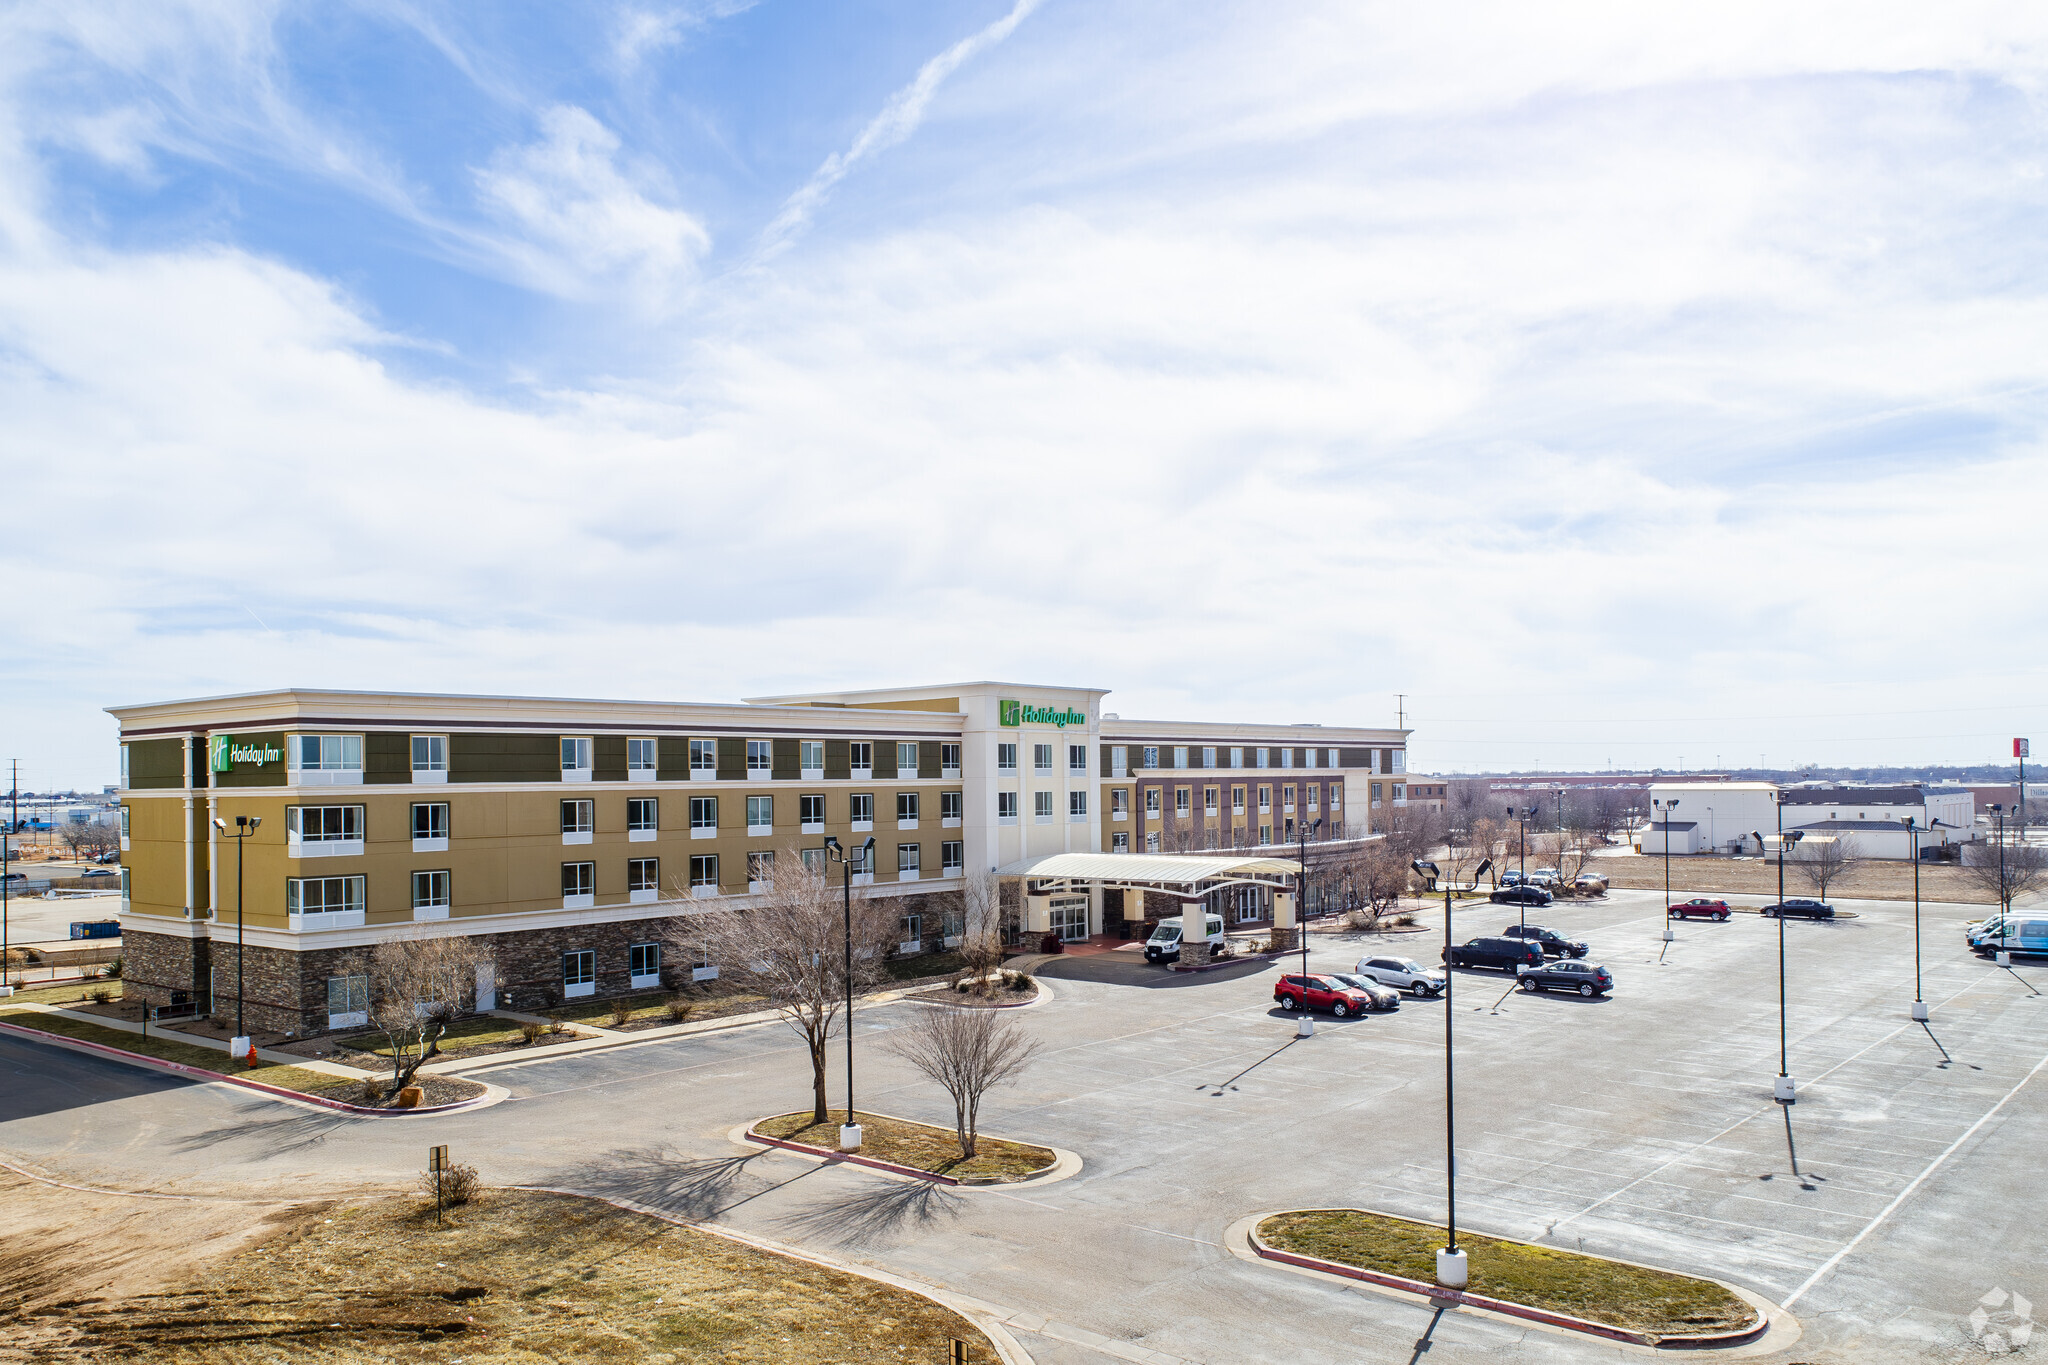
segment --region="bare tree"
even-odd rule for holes
[[[1852,853],[1850,845],[1840,837],[1822,837],[1795,848],[1796,859],[1793,865],[1819,898],[1826,899],[1829,886],[1848,876],[1859,866],[1861,860]]]
[[[408,928],[376,944],[366,953],[351,957],[343,969],[347,974],[368,976],[370,1024],[384,1034],[392,1054],[393,1076],[386,1097],[408,1085],[420,1066],[435,1053],[438,1041],[453,1021],[473,1008],[477,969],[492,958],[474,939],[460,936],[430,937]]]
[[[963,922],[960,947],[965,975],[976,982],[977,991],[986,992],[1003,959],[1002,894],[1000,879],[990,870],[969,876],[963,889]]]
[[[2003,911],[2010,913],[2014,899],[2040,888],[2048,879],[2048,850],[2039,845],[2012,842],[2001,846],[1994,841],[1969,844],[1965,848],[1963,874],[1973,886],[1994,896]]]
[[[1026,1038],[1012,1016],[1000,1010],[938,1006],[925,1009],[886,1039],[884,1048],[907,1061],[952,1096],[956,1109],[956,1129],[962,1160],[975,1156],[979,1106],[986,1091],[1014,1079],[1036,1056],[1040,1044]]]
[[[778,865],[773,881],[753,907],[701,916],[700,943],[720,969],[720,978],[761,995],[804,1040],[813,1071],[813,1124],[827,1123],[827,1046],[848,995],[845,918],[840,885],[800,863]],[[895,941],[899,915],[894,903],[856,898],[851,903],[852,992],[858,994],[880,981],[884,954]]]

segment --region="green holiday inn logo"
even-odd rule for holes
[[[999,725],[1007,727],[1016,727],[1025,724],[1050,724],[1064,728],[1069,725],[1086,726],[1087,715],[1071,708],[1056,708],[1044,706],[1030,706],[1013,699],[999,699]]]
[[[267,763],[281,761],[284,756],[280,748],[267,744],[249,744],[237,745],[232,735],[213,735],[209,740],[211,770],[215,772],[230,772],[236,763],[250,763],[260,768]]]

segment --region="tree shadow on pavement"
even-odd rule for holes
[[[715,1158],[697,1158],[679,1155],[665,1148],[615,1149],[594,1162],[554,1177],[545,1183],[628,1201],[694,1220],[709,1220],[813,1173],[815,1166],[779,1182],[749,1169],[749,1164],[770,1153],[765,1151]]]
[[[236,1107],[239,1117],[216,1127],[180,1136],[173,1141],[176,1150],[187,1152],[202,1150],[233,1141],[251,1142],[261,1156],[303,1151],[322,1145],[329,1135],[360,1121],[338,1113],[332,1115],[300,1112],[286,1117],[262,1118],[266,1110],[274,1114],[275,1110],[270,1101],[260,1100]]]
[[[797,1238],[821,1238],[842,1245],[870,1245],[899,1234],[921,1234],[940,1218],[953,1219],[963,1211],[968,1201],[945,1187],[920,1181],[904,1182],[891,1181],[878,1186],[856,1190],[819,1203],[779,1220]]]

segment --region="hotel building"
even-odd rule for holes
[[[128,992],[166,1006],[232,997],[238,908],[246,942],[245,1005],[260,1030],[310,1032],[359,1024],[368,1005],[347,960],[396,931],[477,936],[493,960],[478,981],[479,1007],[541,1009],[565,999],[685,984],[715,974],[716,963],[691,960],[691,917],[747,905],[782,864],[819,864],[828,835],[850,849],[875,840],[855,894],[899,900],[903,952],[939,947],[960,932],[965,878],[1059,853],[1182,854],[1293,844],[1302,829],[1318,842],[1366,836],[1377,822],[1369,782],[1405,773],[1405,729],[1133,721],[1102,713],[1104,690],[986,683],[790,696],[717,704],[429,695],[297,689],[109,708],[121,724],[124,969]],[[1145,916],[1145,897],[1093,883],[1051,902],[1049,930],[1078,939]],[[1264,923],[1274,911],[1272,886],[1233,887],[1236,922]],[[237,847],[237,817],[262,821]]]

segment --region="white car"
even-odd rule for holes
[[[1386,957],[1368,957],[1360,959],[1355,968],[1357,974],[1389,987],[1408,990],[1416,997],[1433,996],[1444,990],[1445,978],[1441,970],[1427,971],[1411,959]]]

